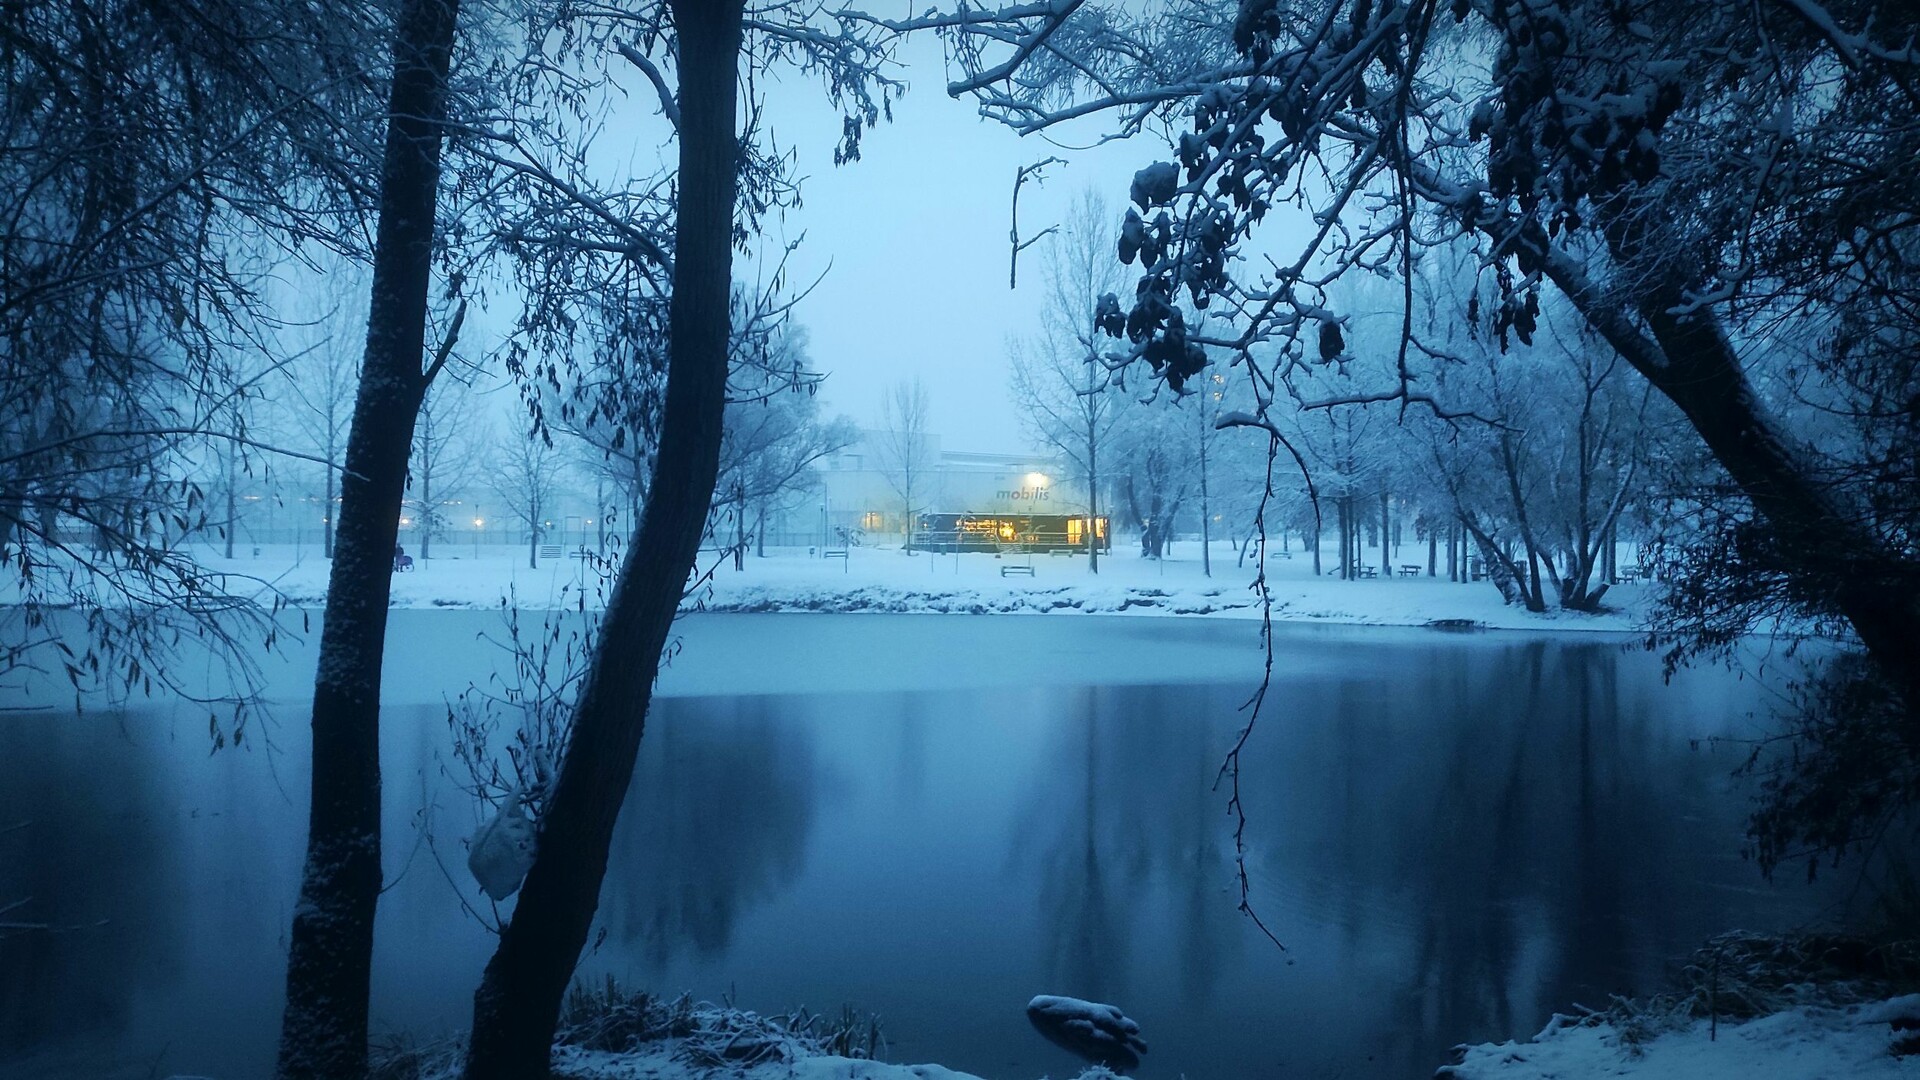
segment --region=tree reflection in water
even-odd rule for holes
[[[802,869],[819,796],[813,742],[806,726],[781,717],[781,698],[762,696],[718,699],[667,699],[659,702],[615,836],[612,861],[603,891],[601,920],[625,944],[659,967],[683,947],[704,958],[726,951],[741,914],[778,893]]]

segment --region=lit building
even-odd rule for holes
[[[840,529],[848,530],[862,544],[894,546],[903,543],[908,509],[901,491],[900,454],[888,446],[889,433],[864,430],[858,443],[821,461],[817,467],[818,484],[809,497],[796,495],[783,513],[768,521],[768,543],[785,546],[836,546]],[[1003,454],[944,450],[938,436],[926,436],[914,453],[913,510],[920,514],[1017,515],[1062,515],[1086,512],[1086,498],[1075,477],[1064,475],[1037,454]]]

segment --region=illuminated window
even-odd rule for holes
[[[1094,519],[1095,535],[1098,537],[1104,539],[1107,532],[1107,520],[1103,517]]]
[[[1012,523],[1003,522],[999,526],[999,535],[1004,540],[1012,540],[1015,535],[1015,529]]]
[[[1083,519],[1077,518],[1070,518],[1067,524],[1068,543],[1073,546],[1080,543],[1083,537],[1084,525]]]
[[[862,528],[868,530],[879,530],[883,523],[883,517],[880,512],[868,511],[862,516]]]

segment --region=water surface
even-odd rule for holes
[[[1232,826],[1214,779],[1262,660],[1254,626],[1243,622],[1073,616],[729,616],[692,619],[650,726],[616,841],[589,972],[765,1010],[852,1005],[880,1013],[897,1061],[936,1061],[993,1078],[1072,1074],[1073,1062],[1029,1030],[1022,1005],[1038,992],[1113,1000],[1142,1022],[1151,1047],[1141,1077],[1427,1077],[1452,1043],[1530,1034],[1558,1007],[1657,988],[1667,960],[1723,928],[1789,928],[1826,911],[1823,892],[1765,885],[1738,853],[1748,793],[1732,775],[1766,701],[1756,682],[1705,670],[1663,686],[1655,659],[1594,637],[1282,627],[1269,710],[1245,751],[1251,900],[1285,952],[1238,912]],[[0,1075],[254,1078],[270,1071],[304,816],[304,721],[297,704],[312,658],[298,654],[269,668],[278,717],[243,751],[208,752],[205,713],[144,706],[122,714],[0,713],[0,901],[27,900],[7,917],[50,929],[0,940]],[[445,695],[495,662],[474,635],[495,625],[487,612],[395,612],[384,739],[389,889],[380,905],[374,1015],[379,1029],[430,1036],[463,1026],[491,938],[461,907],[476,896],[459,843],[478,819],[445,773]]]

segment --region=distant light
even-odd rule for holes
[[[473,525],[477,528],[483,527],[485,521],[481,518],[475,518],[473,521]]]
[[[412,524],[411,518],[403,516],[400,520],[400,524],[403,526],[407,526]]]
[[[1043,473],[1037,472],[1033,472],[1026,475],[1025,479],[1027,486],[1035,488],[1044,488],[1048,486],[1050,482],[1049,478]]]

